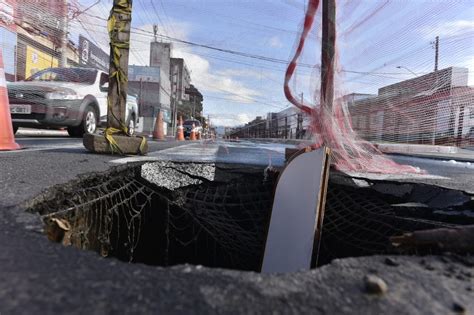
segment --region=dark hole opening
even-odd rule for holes
[[[265,238],[271,211],[274,187],[279,172],[264,172],[264,168],[246,169],[237,167],[164,162],[155,164],[154,175],[147,179],[141,166],[119,167],[109,172],[84,178],[71,183],[66,187],[56,188],[41,197],[30,209],[38,212],[43,216],[49,239],[83,249],[94,250],[105,256],[112,256],[124,261],[164,266],[170,266],[184,263],[232,269],[259,271],[263,255]],[[426,208],[426,217],[416,218],[391,207],[392,203],[403,202],[408,196],[395,197],[376,192],[368,188],[359,188],[333,183],[330,179],[318,263],[324,265],[336,258],[381,254],[398,254],[398,250],[391,245],[389,237],[407,232],[442,227],[450,224],[431,220]],[[214,177],[210,179],[204,175],[211,168]]]

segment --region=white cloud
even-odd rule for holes
[[[227,98],[243,103],[252,103],[254,98],[260,95],[260,92],[250,87],[245,83],[244,72],[240,72],[232,70],[227,70],[215,71],[208,60],[194,53],[190,46],[178,43],[173,43],[172,47],[172,57],[183,58],[188,68],[191,72],[191,79],[194,85],[204,93],[209,92],[221,94]],[[93,42],[101,47],[104,51],[109,52],[109,40],[105,21],[90,16],[106,16],[105,6],[101,3],[101,5],[91,8],[87,15],[81,15],[78,20],[83,24],[77,22],[71,25],[71,34],[76,37],[80,33],[89,37],[87,34],[93,35]],[[135,29],[131,31],[130,45],[129,64],[136,65],[149,65],[150,43],[153,39],[153,24],[139,25],[139,30]],[[167,19],[167,24],[157,32],[162,33],[163,30],[168,30],[173,33],[169,35],[180,39],[187,40],[192,29],[192,25],[174,20]],[[246,73],[250,76],[250,72]]]
[[[240,77],[244,77],[260,79],[262,78],[262,74],[263,75],[267,76],[272,74],[271,73],[263,74],[262,71],[250,69],[248,68],[243,68],[239,69],[226,69],[217,71],[216,74],[225,76]]]
[[[272,36],[268,41],[268,45],[269,43],[270,47],[277,48],[281,48],[283,47],[283,43],[282,42],[278,36]]]
[[[226,97],[242,103],[252,103],[254,98],[260,95],[258,91],[246,86],[246,84],[236,76],[233,76],[231,72],[227,73],[212,70],[209,61],[202,57],[193,53],[188,47],[176,47],[173,51],[173,56],[185,59],[186,64],[191,72],[191,77],[194,85],[203,92],[222,93]]]
[[[472,32],[474,28],[474,20],[458,20],[454,21],[447,21],[443,23],[433,26],[426,27],[421,30],[425,38],[431,39],[435,36],[444,37],[451,37],[461,35],[468,32]]]
[[[253,119],[247,114],[243,113],[235,115],[229,114],[221,114],[218,113],[214,114],[209,114],[212,126],[221,126],[232,127],[241,126],[247,123]]]

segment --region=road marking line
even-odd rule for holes
[[[109,161],[110,163],[123,164],[134,162],[149,161],[161,161],[166,160],[198,162],[208,162],[215,161],[217,157],[217,153],[219,149],[220,145],[212,144],[193,143],[179,146],[157,151],[153,151],[146,156],[137,157],[133,156]],[[196,157],[200,157],[197,160]]]
[[[78,145],[80,144],[76,145],[67,145],[55,146],[51,146],[35,148],[29,148],[17,150],[7,151],[1,151],[0,154],[11,153],[21,153],[26,152],[41,151],[45,151],[59,149],[64,149],[79,148],[84,146],[82,144]]]

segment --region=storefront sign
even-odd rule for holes
[[[104,71],[108,72],[110,60],[109,59],[109,55],[97,46],[93,44],[90,40],[80,35],[79,38],[79,49],[80,57],[79,64],[84,67],[89,67],[98,69]]]

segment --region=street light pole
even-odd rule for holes
[[[417,77],[419,75],[408,68],[404,66],[396,66],[396,68],[401,69],[403,68],[404,69],[408,71],[413,74],[413,75]]]

